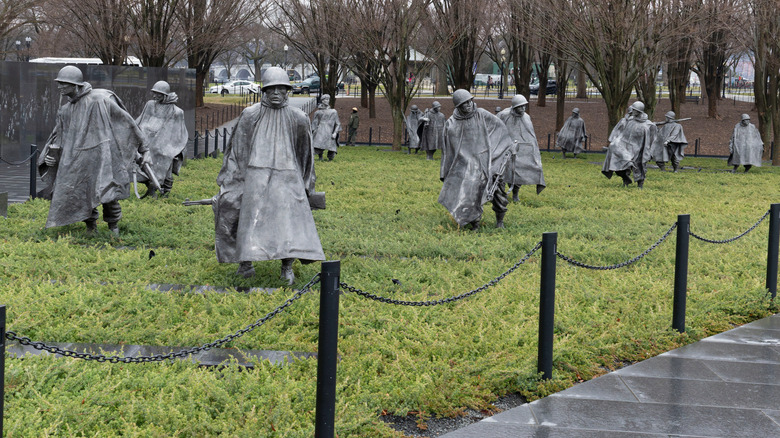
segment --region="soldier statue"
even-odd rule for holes
[[[646,172],[646,164],[650,158],[651,148],[656,135],[657,129],[653,123],[649,121],[642,102],[637,101],[630,106],[627,114],[615,127],[609,138],[610,142],[602,169],[602,173],[610,180],[614,172],[623,179],[623,186],[629,186],[633,182],[630,176],[633,176],[639,188],[643,188]]]
[[[441,105],[438,101],[434,101],[431,107],[424,112],[422,119],[422,125],[420,131],[420,149],[426,152],[427,156],[427,160],[432,160],[434,155],[435,151],[441,149],[444,141],[444,126],[446,118],[441,111]]]
[[[744,172],[748,172],[752,166],[761,167],[761,162],[763,151],[763,142],[759,132],[755,125],[750,122],[750,116],[747,114],[742,114],[740,122],[735,125],[729,144],[730,155],[728,159],[728,164],[733,166],[732,173],[734,173],[740,165],[744,166]]]
[[[665,163],[671,161],[674,173],[678,172],[681,160],[684,158],[684,148],[688,145],[683,131],[682,126],[676,119],[676,115],[672,110],[665,114],[665,121],[656,124],[661,126],[656,136],[652,149],[651,159],[655,161],[661,171],[665,171]]]
[[[567,119],[556,138],[556,146],[562,150],[563,158],[567,158],[567,152],[572,153],[575,158],[584,151],[583,145],[588,136],[586,132],[585,123],[581,117],[579,108],[573,108],[571,116]]]
[[[323,154],[326,150],[328,161],[332,161],[337,152],[338,144],[338,135],[341,130],[341,127],[337,111],[334,109],[330,108],[330,95],[324,95],[314,115],[311,123],[313,147],[321,162],[323,159]]]
[[[528,102],[524,95],[515,95],[512,99],[510,108],[504,110],[497,116],[505,123],[513,141],[512,158],[504,175],[504,181],[512,187],[513,202],[519,202],[519,188],[523,185],[535,185],[537,195],[546,187],[539,148],[532,122],[526,111]]]

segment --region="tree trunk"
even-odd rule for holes
[[[203,107],[204,103],[203,97],[204,83],[206,79],[207,72],[200,70],[196,69],[195,95],[195,107]]]
[[[651,121],[653,118],[658,99],[656,93],[656,88],[655,79],[660,67],[657,67],[643,75],[637,82],[636,89],[638,99],[645,104],[645,112]]]
[[[577,70],[577,91],[576,98],[587,98],[587,77],[581,65]]]
[[[537,107],[546,107],[546,92],[547,84],[549,76],[549,68],[551,64],[552,58],[551,56],[545,53],[540,53],[539,60],[540,58],[538,75],[539,81],[539,90],[537,96]]]
[[[366,108],[370,107],[369,106],[368,95],[368,89],[367,82],[362,78],[360,78],[361,90],[361,107]]]
[[[368,97],[369,119],[376,119],[376,107],[375,100],[376,94],[377,84],[369,84],[368,87]]]

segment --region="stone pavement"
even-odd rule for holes
[[[705,339],[577,385],[547,397],[500,413],[458,430],[441,436],[441,438],[560,437],[780,437],[780,313]]]
[[[8,203],[17,203],[26,201],[30,195],[30,161],[17,165],[10,165],[0,160],[0,193],[8,192]],[[290,105],[301,109],[308,113],[312,112],[316,107],[316,97],[290,97],[289,101]],[[194,158],[194,141],[190,139],[187,145],[187,159]],[[217,128],[221,136],[223,128],[227,128],[228,135],[232,130],[235,120],[233,120]],[[36,187],[39,192],[44,186],[38,175]],[[199,143],[199,153],[202,154],[204,150],[204,141],[202,138]],[[209,146],[209,152],[213,152],[213,136]],[[219,142],[220,150],[223,142],[220,137]],[[38,145],[41,149],[44,145]]]

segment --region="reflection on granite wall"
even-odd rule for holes
[[[2,61],[0,65],[0,158],[10,162],[26,159],[30,153],[30,143],[42,148],[54,126],[58,108],[62,102],[55,81],[58,71],[66,64],[51,64]],[[166,80],[179,98],[178,106],[184,110],[186,125],[191,139],[195,134],[195,74],[193,69],[174,69],[142,67],[93,65],[74,64],[82,70],[85,80],[95,88],[105,88],[113,91],[121,98],[132,117],[138,117],[145,104],[151,97],[149,90],[158,80]]]

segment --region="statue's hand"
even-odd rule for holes
[[[151,156],[149,151],[145,151],[141,156],[139,165],[142,167],[145,165],[151,165],[152,163]]]
[[[331,139],[336,139],[337,137],[337,133],[333,133],[331,137],[333,138]]]
[[[44,163],[49,167],[55,167],[58,161],[56,158],[50,155],[46,155],[44,158]]]

